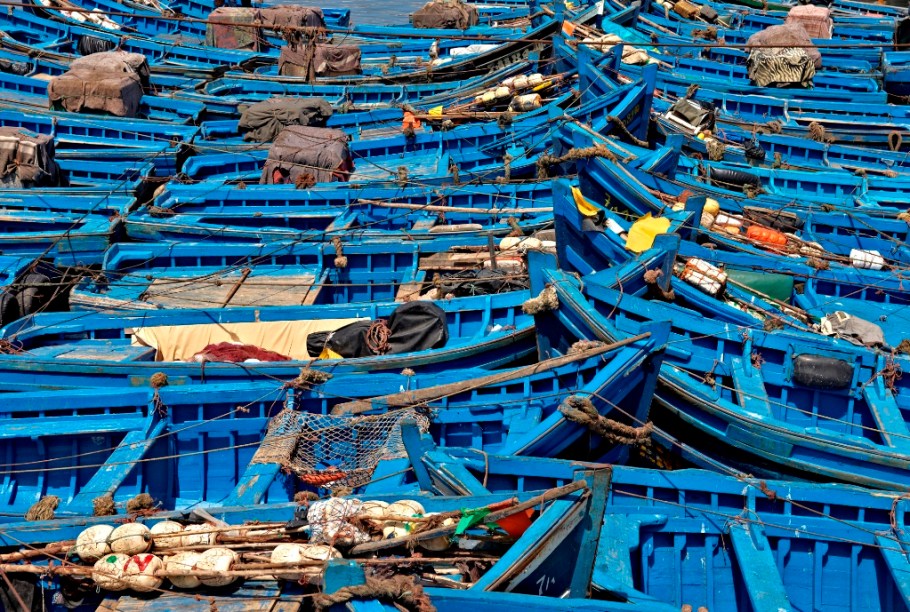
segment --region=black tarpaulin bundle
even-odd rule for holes
[[[475,6],[466,4],[460,0],[435,0],[428,3],[414,13],[412,17],[412,23],[415,28],[428,29],[456,29],[463,30],[479,23],[479,12]]]
[[[300,126],[290,126],[281,131],[270,148],[268,158],[265,163],[260,180],[260,184],[281,184],[292,183],[301,187],[307,187],[317,183],[348,180],[353,170],[353,163],[348,143],[348,136],[343,130]]]
[[[272,142],[284,128],[291,126],[325,127],[327,120],[333,115],[333,109],[327,101],[321,98],[272,98],[254,104],[243,110],[239,123],[239,128],[243,135],[244,140],[258,142]]]
[[[0,185],[13,188],[43,186],[59,186],[62,179],[59,166],[54,158],[55,150],[53,138],[48,135],[32,133],[17,127],[0,127]]]
[[[449,341],[445,311],[435,304],[427,301],[415,301],[403,304],[395,309],[387,321],[358,321],[331,332],[322,332],[310,334],[307,339],[307,350],[310,356],[317,358],[351,358],[414,352],[443,347]]]

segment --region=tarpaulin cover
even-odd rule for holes
[[[272,142],[284,128],[295,125],[317,127],[324,127],[333,112],[331,105],[323,98],[272,98],[253,104],[243,111],[239,123],[239,128],[245,140],[259,142]]]
[[[795,6],[791,8],[785,22],[787,24],[795,24],[804,28],[809,36],[814,39],[830,39],[832,35],[833,23],[831,16],[831,12],[829,8],[809,4]]]
[[[671,108],[671,112],[681,118],[694,127],[701,128],[713,129],[715,120],[715,109],[713,104],[682,98],[675,102]]]
[[[0,127],[0,184],[9,187],[58,186],[61,182],[60,168],[54,158],[55,152],[53,137],[49,135],[32,133],[18,127]]]
[[[307,349],[311,357],[319,357],[326,350],[346,358],[362,357],[380,354],[396,354],[421,351],[444,346],[448,340],[448,332],[445,312],[438,305],[425,301],[416,301],[403,304],[395,309],[385,324],[389,332],[385,351],[375,352],[369,345],[367,337],[369,329],[379,322],[363,321],[354,323],[332,332],[310,334],[307,344]]]
[[[91,55],[74,59],[70,64],[70,70],[80,70],[99,71],[107,73],[133,73],[137,74],[145,91],[149,90],[150,71],[148,63],[144,55],[137,53],[132,53],[120,50],[95,53]]]
[[[476,7],[457,0],[436,0],[428,3],[414,13],[412,19],[412,23],[415,28],[432,29],[456,29],[463,30],[479,23],[479,13]]]
[[[305,44],[282,47],[279,56],[279,74],[287,76],[294,76],[306,78],[310,76],[310,66],[312,66],[316,76],[338,76],[361,73],[361,52],[359,47],[355,45],[339,45],[316,43],[314,48]]]
[[[291,183],[301,185],[305,184],[347,180],[354,168],[348,144],[348,136],[343,130],[298,126],[290,126],[281,131],[270,148],[260,180],[260,184],[278,184]]]
[[[134,117],[138,115],[143,89],[139,76],[134,72],[126,72],[108,73],[83,69],[69,71],[62,75],[52,78],[48,84],[48,95],[51,106],[59,106],[70,112],[94,111],[105,112],[122,117]]]
[[[224,342],[251,345],[297,359],[310,359],[307,350],[307,337],[315,332],[332,331],[359,320],[354,318],[340,319],[303,320],[291,321],[207,324],[147,327],[134,329],[131,341],[133,345],[147,346],[156,350],[156,361],[188,361],[205,347]]]
[[[670,220],[665,217],[652,217],[649,212],[632,224],[628,232],[628,236],[626,240],[626,248],[631,251],[637,253],[641,253],[651,248],[657,235],[666,233],[670,226]]]
[[[816,71],[815,65],[805,49],[791,47],[772,49],[756,49],[750,52],[747,62],[749,79],[759,87],[799,85],[810,87]]]
[[[334,331],[320,332],[310,334],[307,341],[307,351],[310,356],[316,358],[327,358],[328,351],[343,358],[355,358],[375,355],[367,346],[366,335],[373,322],[368,320],[349,324]]]
[[[219,7],[209,14],[206,30],[205,45],[226,49],[239,49],[259,51],[261,36],[260,28],[261,22],[261,15],[258,9],[240,7]]]
[[[260,9],[261,19],[263,27],[275,30],[279,30],[286,27],[302,27],[325,28],[323,11],[319,8],[295,5],[284,5]]]
[[[388,321],[390,332],[388,354],[394,354],[426,350],[444,346],[448,340],[448,332],[445,311],[434,303],[425,301],[407,302],[394,310]]]
[[[837,311],[824,317],[821,322],[820,329],[822,334],[845,339],[853,343],[870,347],[883,346],[885,341],[882,328],[875,323],[859,318],[842,311]]]

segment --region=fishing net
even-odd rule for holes
[[[359,416],[336,416],[284,410],[271,421],[265,439],[252,460],[253,463],[280,463],[306,483],[318,487],[359,487],[369,482],[379,460],[404,457],[406,453],[401,434],[401,424],[408,419],[416,422],[421,432],[429,430],[429,420],[424,410],[408,408],[379,415]]]

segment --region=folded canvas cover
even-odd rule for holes
[[[316,43],[315,47],[303,44],[299,45],[282,47],[279,56],[279,74],[286,76],[296,76],[306,78],[310,76],[310,65],[315,72],[314,76],[337,76],[361,73],[361,52],[359,47],[355,45],[339,45]]]
[[[206,45],[224,49],[239,49],[255,51],[259,51],[261,36],[261,15],[258,9],[238,7],[221,7],[216,9],[209,14],[206,30]]]
[[[322,98],[272,98],[254,104],[244,110],[241,115],[239,126],[245,140],[257,142],[272,142],[285,127],[296,125],[303,126],[324,127],[328,119],[332,116],[333,110],[330,104]]]
[[[54,142],[50,135],[32,133],[18,127],[0,127],[0,185],[12,188],[39,186],[56,186],[60,184],[61,178],[59,167],[54,158]]]
[[[276,184],[291,183],[303,186],[316,183],[347,180],[353,170],[353,163],[348,144],[348,136],[343,130],[297,126],[291,126],[283,130],[277,137],[271,147],[260,180],[260,184]]]
[[[430,29],[456,29],[463,30],[479,23],[479,13],[476,7],[465,3],[460,0],[435,0],[428,3],[414,13],[412,17],[412,23],[415,28]]]

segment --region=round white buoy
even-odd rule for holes
[[[109,542],[109,538],[114,529],[112,525],[95,525],[82,531],[77,538],[74,551],[83,561],[90,562],[96,561],[112,551]]]
[[[231,549],[216,547],[205,551],[201,554],[196,564],[196,568],[201,571],[218,572],[224,572],[229,571],[238,560],[237,554]],[[216,587],[229,585],[236,580],[236,576],[214,576],[216,577],[200,578],[202,584]]]
[[[386,511],[386,515],[392,517],[405,517],[422,516],[424,513],[424,508],[419,502],[412,500],[400,500],[389,505]],[[406,522],[392,520],[385,523],[382,534],[384,539],[389,539],[406,536],[410,531]]]
[[[109,540],[112,552],[121,553],[128,555],[133,555],[149,551],[152,545],[152,541],[150,529],[146,525],[139,523],[127,523],[116,528],[111,534]]]
[[[93,565],[92,578],[95,583],[100,589],[110,591],[119,591],[127,589],[127,585],[123,580],[124,568],[130,557],[127,555],[119,553],[112,553],[102,557]]]
[[[382,528],[382,522],[386,514],[387,509],[389,505],[387,502],[376,500],[369,500],[364,502],[361,508],[360,515],[370,530],[379,533]]]
[[[276,546],[270,557],[271,563],[281,563],[290,564],[308,561],[325,561],[329,559],[342,557],[341,553],[331,546],[325,545],[289,543],[283,543]],[[318,566],[306,566],[300,568],[296,579],[307,577],[319,577],[322,573],[322,568]]]
[[[155,574],[164,568],[164,562],[158,557],[148,553],[142,553],[130,557],[126,563],[124,569],[124,581],[128,587],[137,592],[151,592],[161,587],[163,579]]]
[[[153,545],[156,550],[162,550],[180,547],[182,542],[181,534],[184,530],[183,524],[173,521],[162,521],[153,525],[150,530],[153,541]]]
[[[434,552],[439,552],[447,550],[451,544],[450,536],[446,535],[445,535],[423,540],[418,540],[418,545],[423,549]],[[450,517],[443,520],[439,527],[448,527],[456,524],[456,520]],[[429,513],[424,515],[425,518],[436,515],[438,513]]]
[[[201,553],[193,551],[181,551],[165,559],[165,569],[168,573],[173,572],[182,572],[191,571],[197,569],[197,563]],[[201,582],[199,578],[195,576],[169,576],[169,580],[175,587],[185,589],[191,589],[200,586]]]
[[[182,546],[191,546],[210,545],[215,543],[215,533],[212,532],[212,526],[205,524],[193,524],[185,527],[183,531]]]

